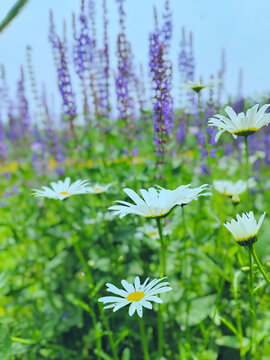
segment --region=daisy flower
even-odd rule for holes
[[[174,190],[169,190],[159,187],[156,189],[152,187],[147,190],[139,189],[143,199],[134,191],[128,188],[122,190],[133,200],[135,204],[124,201],[116,201],[119,205],[110,206],[109,210],[113,210],[121,218],[129,214],[134,214],[149,218],[158,218],[166,216],[175,206],[179,205],[183,206],[198,198],[208,185],[206,183],[198,188],[192,189],[191,190],[190,185],[183,185]]]
[[[248,187],[246,181],[241,180],[237,180],[235,183],[229,180],[217,180],[213,181],[214,188],[220,193],[232,198],[233,203],[239,203],[240,201],[239,195],[246,191]],[[252,184],[251,178],[250,180],[249,178],[248,184]]]
[[[112,184],[108,184],[105,186],[99,185],[101,184],[96,183],[93,187],[88,187],[87,190],[88,190],[87,192],[94,194],[100,194],[106,192],[110,186],[114,185]]]
[[[224,226],[230,231],[234,238],[237,243],[241,246],[248,246],[252,244],[257,241],[257,234],[261,226],[265,216],[265,211],[261,216],[258,222],[255,220],[254,215],[252,211],[248,213],[243,213],[241,217],[238,213],[236,216],[237,220],[232,220],[230,224],[230,222],[224,223]]]
[[[51,187],[43,186],[42,189],[43,190],[33,189],[34,193],[33,195],[36,197],[44,197],[62,200],[73,195],[80,194],[85,194],[89,191],[87,191],[87,187],[90,183],[86,180],[78,180],[72,184],[70,184],[70,179],[68,176],[64,181],[52,182],[50,183]]]
[[[217,142],[220,136],[226,131],[232,134],[233,138],[237,138],[237,136],[247,136],[252,134],[258,131],[262,127],[270,123],[270,114],[264,112],[269,108],[270,104],[263,105],[258,111],[259,105],[260,104],[256,104],[246,112],[246,115],[242,112],[238,114],[235,113],[233,109],[229,106],[224,109],[228,116],[228,118],[222,115],[215,115],[215,117],[210,118],[208,122],[209,126],[217,127],[219,131],[216,135],[215,140]]]
[[[198,93],[203,89],[206,88],[212,88],[220,82],[221,81],[217,80],[212,79],[207,83],[202,84],[202,81],[196,82],[189,80],[187,82],[183,82],[179,84],[180,88],[184,88],[190,90],[192,90]]]
[[[149,278],[146,279],[143,284],[140,283],[140,279],[138,276],[135,278],[134,285],[130,283],[129,284],[126,280],[122,280],[121,283],[124,289],[120,289],[110,283],[106,283],[107,291],[120,296],[107,296],[99,298],[98,301],[104,304],[111,303],[105,306],[104,309],[113,308],[113,312],[115,312],[124,306],[129,305],[129,315],[132,316],[136,310],[140,318],[143,314],[143,307],[150,309],[152,309],[151,301],[157,303],[163,303],[163,301],[157,296],[158,294],[172,290],[168,282],[163,282],[164,278],[155,279],[148,283]]]

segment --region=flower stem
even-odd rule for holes
[[[142,318],[139,318],[139,323],[140,329],[141,339],[143,350],[144,356],[144,360],[150,360],[150,358],[149,354],[147,341],[145,331],[144,323]]]
[[[267,275],[260,262],[255,250],[255,246],[254,248],[252,244],[250,247],[250,251],[260,271],[267,283],[270,284],[270,280]]]
[[[157,226],[159,235],[160,243],[160,277],[161,279],[164,275],[166,271],[166,262],[165,251],[166,251],[164,242],[162,229],[161,220],[160,218],[156,218]]]
[[[242,360],[244,359],[243,350],[243,331],[240,313],[238,297],[237,286],[237,279],[235,280],[232,267],[231,267],[230,271],[232,280],[231,281],[233,289],[233,294],[235,302],[236,320],[237,328],[238,332],[238,336],[240,345],[240,359]]]
[[[165,246],[164,242],[162,229],[161,220],[160,218],[156,218],[157,226],[159,235],[160,243],[160,277],[161,279],[164,275],[166,271],[166,267]],[[163,328],[162,313],[162,309],[161,304],[159,304],[158,317],[158,354],[159,358],[163,358],[163,346],[164,342],[163,337]]]
[[[199,110],[202,126],[203,131],[204,135],[206,150],[207,150],[208,166],[210,172],[211,178],[212,180],[212,162],[210,152],[210,148],[208,140],[208,136],[207,136],[205,120],[204,114],[202,110],[201,100],[200,97],[200,93],[198,93],[198,104]]]
[[[245,144],[245,169],[246,175],[247,185],[248,187],[249,171],[249,166],[248,151],[248,136],[244,136]]]
[[[185,217],[184,206],[181,206],[182,211],[182,215],[183,225],[186,237],[188,235],[186,223]]]
[[[251,338],[251,353],[253,349],[253,343],[254,345],[254,349],[253,353],[257,355],[257,338],[256,334],[257,326],[257,322],[255,306],[254,295],[254,280],[253,267],[252,256],[251,245],[249,248],[249,265],[250,269],[249,274],[249,284],[250,302],[250,306],[252,314],[252,319]]]

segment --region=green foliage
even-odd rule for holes
[[[189,182],[194,187],[210,181],[208,174],[200,174],[199,153],[194,138],[190,136],[189,147],[177,148],[175,158],[168,157],[158,177],[151,137],[151,124],[147,124],[141,140],[134,140],[133,146],[140,146],[139,158],[123,157],[123,139],[115,128],[101,144],[88,151],[70,149],[66,176],[70,176],[73,181],[80,178],[103,184],[115,182],[108,192],[100,195],[77,195],[63,201],[32,198],[30,188],[40,188],[59,178],[52,170],[43,174],[34,174],[30,164],[25,163],[12,173],[11,179],[2,178],[2,188],[11,189],[14,184],[18,185],[20,192],[3,199],[4,204],[0,209],[0,317],[1,321],[0,342],[0,359],[21,360],[62,360],[115,359],[115,352],[120,360],[143,360],[143,354],[137,316],[129,317],[126,307],[114,313],[111,309],[103,310],[97,298],[108,295],[105,285],[108,281],[121,288],[121,279],[132,281],[137,274],[143,279],[159,277],[159,241],[141,230],[146,223],[155,226],[154,221],[134,215],[128,215],[122,219],[108,215],[108,208],[116,200],[128,200],[122,188],[129,187],[137,191],[157,184],[170,189]],[[256,359],[250,340],[252,331],[248,289],[248,273],[240,269],[249,266],[247,250],[237,246],[222,224],[239,213],[251,210],[254,201],[255,217],[268,209],[270,201],[267,180],[267,170],[262,163],[260,184],[250,200],[244,193],[238,208],[232,207],[231,200],[216,193],[212,196],[202,197],[185,207],[185,225],[181,208],[175,208],[163,222],[168,233],[164,238],[167,250],[167,276],[173,291],[163,294],[164,357],[171,360],[181,359],[186,360],[240,359],[240,352],[246,360]],[[269,289],[260,274],[257,267],[253,267],[255,279],[255,298],[257,313],[257,335],[259,359],[269,355],[270,326]],[[151,360],[158,360],[157,319],[157,307],[155,303],[152,311],[144,309],[145,332]],[[257,245],[258,253],[268,274],[270,269],[264,260],[269,248],[269,221],[266,216]],[[241,164],[235,165],[233,158],[226,160],[226,172],[236,179],[241,178]],[[219,166],[219,157],[224,156],[222,151],[215,160],[215,178],[227,178],[223,168]]]
[[[1,360],[8,360],[10,355],[11,355],[11,341],[8,328],[5,326],[0,324],[0,356]]]
[[[0,32],[2,32],[10,23],[19,13],[29,0],[18,0],[10,10],[6,16],[0,23]]]

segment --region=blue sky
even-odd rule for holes
[[[206,81],[211,74],[216,74],[220,66],[221,50],[226,49],[226,61],[227,71],[225,84],[227,92],[233,95],[237,93],[238,72],[242,67],[244,76],[244,95],[257,95],[270,93],[270,46],[269,42],[270,26],[269,16],[270,12],[270,0],[171,0],[174,29],[171,54],[171,58],[176,62],[179,51],[181,29],[184,25],[188,31],[192,30],[194,35],[194,48],[196,63],[196,74],[198,78],[202,75]],[[33,60],[38,82],[45,82],[49,92],[57,94],[57,86],[50,45],[48,41],[49,9],[53,10],[58,31],[62,30],[62,21],[67,19],[69,38],[72,34],[71,23],[71,12],[79,13],[80,0],[30,0],[29,4],[25,7],[21,13],[0,36],[0,62],[5,65],[9,85],[13,89],[18,78],[20,65],[26,63],[25,49],[28,44],[33,48]],[[153,28],[153,5],[156,5],[160,16],[163,10],[165,0],[126,0],[125,8],[127,15],[127,34],[132,43],[136,61],[147,65],[148,57],[148,39],[149,33]],[[115,64],[115,54],[116,36],[119,30],[118,21],[117,5],[115,0],[107,0],[109,12],[109,29],[112,63]],[[1,15],[6,13],[15,2],[14,0],[4,0],[1,4]],[[97,11],[98,31],[102,32],[101,23],[101,0],[96,0]]]

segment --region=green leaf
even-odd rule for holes
[[[27,0],[18,0],[8,13],[1,23],[0,24],[0,32],[3,31],[3,30],[18,14],[21,10],[26,4],[29,1]]]
[[[237,336],[223,336],[215,341],[217,345],[237,349],[241,348],[240,347],[240,342]],[[246,350],[247,351],[249,349],[250,345],[250,340],[247,338],[242,338],[242,345]]]
[[[120,360],[130,360],[130,349],[126,347],[123,351],[122,355],[122,359]]]
[[[130,332],[129,329],[126,329],[122,331],[119,336],[115,342],[115,346],[117,346],[124,338],[128,336]]]
[[[101,350],[96,349],[95,348],[94,353],[102,358],[102,359],[107,360],[113,360],[112,358],[103,351]]]
[[[3,325],[0,325],[0,359],[3,360],[8,360],[10,355],[11,355],[11,345],[12,343],[9,335],[9,331],[8,328]]]
[[[3,289],[8,279],[9,273],[9,271],[7,270],[5,271],[3,271],[0,275],[0,290],[2,287]]]
[[[190,307],[188,313],[188,323],[191,327],[198,324],[209,316],[213,316],[212,315],[215,309],[215,305],[216,295],[212,294],[214,295],[209,295],[204,297],[200,297],[192,300],[190,303]],[[185,323],[186,322],[187,312],[187,303],[183,303],[180,307],[180,312],[179,316],[181,323]]]
[[[237,336],[238,336],[238,332],[234,325],[228,320],[222,317],[220,317],[220,319],[233,333]]]

